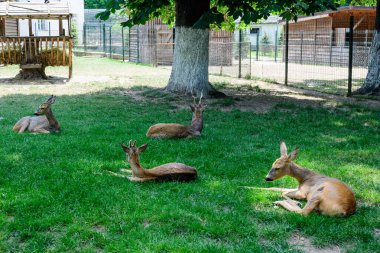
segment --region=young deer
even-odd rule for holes
[[[298,148],[293,151],[290,155],[287,155],[287,149],[286,145],[283,141],[280,146],[281,157],[274,162],[271,169],[266,177],[266,181],[273,181],[287,175],[296,179],[299,183],[299,187],[295,189],[268,188],[268,190],[282,191],[285,200],[273,202],[276,204],[281,206],[290,211],[299,213],[305,215],[307,215],[314,210],[319,211],[325,215],[336,216],[334,215],[347,216],[353,214],[356,209],[356,202],[353,191],[348,186],[342,182],[340,180],[315,173],[298,165],[293,162],[298,154]],[[298,205],[300,203],[291,199],[307,199],[307,203],[302,210]]]
[[[47,101],[40,105],[36,112],[35,111],[34,116],[27,116],[20,119],[14,126],[13,131],[20,133],[22,133],[26,131],[36,133],[54,133],[60,131],[60,126],[58,122],[55,118],[53,114],[51,109],[51,105],[55,102],[56,96],[51,95]]]
[[[131,181],[137,182],[154,181],[152,180],[162,181],[189,181],[193,180],[197,178],[197,172],[195,168],[179,163],[170,163],[166,164],[150,169],[145,169],[141,167],[139,160],[139,156],[147,147],[147,143],[137,148],[136,145],[136,140],[133,144],[131,140],[128,146],[121,144],[123,149],[126,154],[127,158],[132,170],[127,170],[123,169],[120,171],[127,172],[131,172],[133,175],[127,178]],[[113,175],[124,177],[124,176],[116,173],[112,173]]]
[[[203,95],[202,92],[198,104],[196,102],[194,96],[194,103],[190,107],[193,113],[192,122],[190,126],[180,124],[170,123],[160,123],[152,126],[147,130],[146,136],[152,138],[178,138],[195,137],[200,136],[203,128],[203,113],[207,105],[201,104],[201,100]]]

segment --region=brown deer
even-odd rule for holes
[[[269,188],[265,190],[282,191],[285,200],[273,202],[283,207],[289,211],[307,215],[314,210],[318,211],[322,214],[332,216],[347,216],[353,214],[356,209],[356,200],[353,192],[347,185],[340,181],[340,180],[316,173],[302,167],[293,162],[296,158],[298,154],[298,148],[293,151],[290,155],[287,155],[287,149],[286,144],[282,141],[280,148],[281,157],[274,162],[271,169],[266,177],[266,181],[273,181],[287,175],[296,179],[299,183],[299,187],[295,189]],[[307,202],[303,209],[298,206],[299,202],[292,199],[306,199]]]
[[[20,119],[13,127],[13,131],[20,133],[26,132],[41,133],[55,133],[60,131],[60,126],[58,122],[54,116],[51,109],[51,105],[55,102],[56,96],[51,95],[47,101],[40,105],[36,112],[35,111],[34,116],[27,116]]]
[[[202,92],[198,103],[194,100],[196,99],[193,95],[194,103],[190,107],[193,113],[192,122],[190,126],[180,124],[170,123],[162,123],[156,124],[150,127],[147,132],[145,136],[152,138],[188,138],[200,136],[203,128],[203,113],[207,105],[201,103],[202,97],[203,96]]]
[[[195,168],[186,165],[181,163],[170,163],[166,164],[150,169],[144,169],[140,164],[139,160],[139,156],[147,147],[147,143],[137,148],[135,140],[133,144],[131,140],[128,146],[121,144],[123,149],[126,154],[127,158],[132,170],[123,169],[120,171],[132,173],[132,176],[126,177],[131,181],[137,182],[154,181],[189,181],[197,179],[197,172]],[[122,177],[126,176],[111,172],[111,174]]]

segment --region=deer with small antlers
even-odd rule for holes
[[[14,125],[13,130],[18,133],[28,132],[39,133],[55,133],[60,131],[60,125],[54,116],[51,109],[52,104],[56,101],[56,96],[51,95],[47,101],[40,105],[34,114],[34,116],[27,116],[22,118]]]
[[[313,211],[318,211],[322,214],[332,216],[347,216],[353,214],[356,209],[356,201],[353,191],[345,184],[340,180],[316,173],[300,166],[293,162],[297,157],[299,149],[295,149],[289,156],[287,153],[286,143],[282,142],[280,148],[281,157],[274,162],[271,169],[266,177],[266,181],[273,181],[287,175],[296,179],[299,183],[299,187],[296,189],[270,188],[259,188],[259,189],[279,191],[283,192],[282,196],[286,199],[274,203],[279,205],[292,212],[301,213],[299,214],[307,215]],[[305,199],[308,201],[302,210],[298,205],[300,203],[292,199],[296,199],[300,200]]]
[[[196,103],[196,99],[193,95],[194,102],[190,107],[193,113],[192,122],[190,126],[180,124],[172,123],[162,123],[156,124],[150,127],[147,132],[145,136],[152,138],[188,138],[200,136],[203,128],[203,113],[207,105],[201,103],[203,94],[202,92],[198,103]]]
[[[130,141],[128,145],[120,144],[126,154],[127,158],[132,170],[121,169],[122,172],[128,172],[133,174],[127,177],[130,181],[136,182],[155,181],[189,181],[197,179],[197,172],[195,168],[186,165],[181,163],[170,163],[166,164],[150,169],[144,169],[140,164],[139,159],[139,155],[146,150],[148,144],[144,144],[137,148],[136,145],[136,141]],[[109,172],[113,175],[121,177],[126,177],[124,175],[112,172]]]

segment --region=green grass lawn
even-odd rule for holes
[[[16,134],[11,131],[13,124],[21,117],[32,113],[48,94],[23,94],[10,94],[0,96],[0,141],[0,252],[250,252],[296,252],[297,248],[288,242],[295,233],[309,238],[316,247],[338,246],[350,252],[375,252],[380,248],[378,233],[380,226],[380,174],[379,169],[380,111],[346,106],[346,110],[298,106],[297,102],[279,103],[268,113],[243,112],[237,109],[222,111],[211,103],[205,114],[205,126],[202,137],[195,139],[173,140],[151,140],[145,137],[146,130],[153,124],[159,122],[189,123],[191,116],[190,109],[180,109],[175,105],[187,103],[178,98],[173,98],[147,89],[138,100],[121,94],[128,89],[113,87],[95,92],[60,96],[52,108],[62,127],[62,133],[51,135]],[[240,186],[277,187],[297,187],[296,181],[287,177],[268,184],[264,178],[274,160],[279,157],[279,142],[284,139],[290,149],[301,146],[297,162],[301,165],[342,180],[353,188],[358,202],[358,213],[348,218],[332,218],[314,214],[304,217],[273,206],[273,202],[281,198],[279,193],[248,190]],[[121,178],[110,176],[106,171],[115,171],[127,167],[120,143],[136,138],[138,145],[149,143],[148,149],[139,157],[145,169],[173,161],[185,163],[198,169],[199,180],[189,183],[133,183]],[[87,85],[96,86],[97,82]]]

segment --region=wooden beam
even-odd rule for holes
[[[62,16],[60,16],[59,19],[59,36],[64,36],[63,31]]]
[[[357,22],[353,28],[353,30],[357,30],[356,29],[363,21],[366,17],[366,15],[364,16],[362,16],[360,20]]]
[[[33,36],[32,21],[31,17],[30,16],[28,20],[29,22],[29,36]]]

